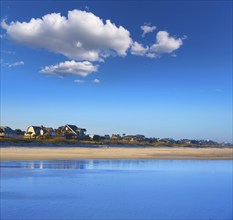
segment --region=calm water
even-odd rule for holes
[[[4,162],[0,163],[1,169],[1,219],[232,219],[232,192],[232,161],[192,161],[162,160],[80,160],[78,161],[38,161]]]

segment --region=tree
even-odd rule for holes
[[[56,129],[55,128],[56,136],[61,137],[59,136],[63,136],[62,128],[64,127],[58,127],[60,128]]]
[[[100,141],[101,139],[102,138],[98,135],[94,135],[93,137],[93,141]]]

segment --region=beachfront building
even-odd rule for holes
[[[62,131],[61,129],[63,136],[65,136],[67,138],[87,138],[88,136],[86,134],[86,129],[82,128],[80,128],[75,125],[65,124],[67,125],[63,126]]]
[[[29,138],[46,137],[55,137],[56,135],[55,130],[54,132],[53,128],[47,128],[43,126],[29,126],[27,129],[27,130],[24,135],[25,138]]]
[[[26,137],[24,138],[34,138],[44,134],[46,132],[44,131],[42,126],[29,126],[26,131],[24,136]]]
[[[9,127],[7,126],[0,126],[0,137],[3,138],[13,138],[17,137],[17,135],[16,131],[15,131]]]

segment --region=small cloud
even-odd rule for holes
[[[98,65],[93,65],[91,62],[87,61],[80,62],[72,61],[66,61],[54,65],[48,66],[45,67],[41,69],[41,72],[46,74],[50,74],[64,77],[70,75],[78,75],[84,77],[85,77],[92,73],[92,72],[96,72],[98,69]]]
[[[80,83],[79,84],[86,82],[84,80],[80,80],[78,79],[73,81],[76,83]]]
[[[171,53],[176,50],[180,48],[181,47],[183,43],[181,38],[170,37],[168,32],[166,31],[159,31],[156,36],[156,43],[151,46],[150,50],[159,54],[164,53]]]
[[[100,80],[98,79],[94,79],[92,82],[96,84],[100,83]]]
[[[9,67],[13,67],[17,66],[24,65],[24,62],[22,61],[17,61],[17,62],[10,64]]]
[[[6,38],[5,37],[5,35],[4,34],[0,34],[0,39]]]
[[[143,47],[143,45],[135,41],[132,46],[131,49],[131,54],[140,56],[144,56],[147,52],[149,48],[147,47]]]
[[[2,59],[1,61],[1,65],[6,67],[10,68],[22,65],[24,65],[24,62],[22,61],[17,61],[13,63],[4,63]]]
[[[156,30],[156,26],[152,26],[149,24],[145,24],[142,26],[141,27],[142,32],[143,30],[142,37],[146,37],[144,36],[148,33],[154,32],[152,31]]]
[[[149,52],[149,53],[146,54],[146,57],[151,58],[157,58],[159,56],[157,54]]]
[[[150,58],[156,58],[160,57],[161,54],[167,53],[171,53],[181,47],[183,43],[182,38],[176,38],[168,35],[170,34],[166,31],[159,31],[156,35],[156,42],[149,47],[150,46],[144,46],[136,41],[132,44],[131,49],[130,51],[132,55],[143,56],[149,57]],[[177,55],[173,53],[174,54],[171,54],[172,57],[176,57]]]
[[[131,50],[131,54],[133,55],[140,56],[144,56],[150,58],[156,58],[159,56],[153,52],[150,52],[149,47],[147,46],[145,47],[141,44],[135,41],[132,45]]]

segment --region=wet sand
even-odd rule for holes
[[[90,148],[68,147],[51,148],[45,147],[13,147],[4,147],[0,148],[0,158],[2,161],[11,160],[62,160],[85,159],[186,159],[191,160],[193,159],[200,160],[204,159],[209,160],[233,160],[233,148],[179,148],[173,147],[141,148],[119,148],[121,147],[113,148]]]

